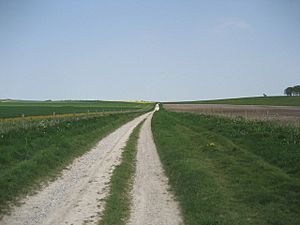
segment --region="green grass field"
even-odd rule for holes
[[[152,103],[129,102],[111,101],[22,101],[12,100],[8,101],[3,99],[0,103],[0,118],[21,117],[22,115],[27,116],[48,115],[52,115],[53,113],[58,114],[84,113],[91,112],[110,112],[123,111],[142,110],[151,107]]]
[[[7,209],[10,201],[14,201],[17,197],[28,193],[37,187],[41,182],[54,176],[75,158],[87,151],[103,137],[121,125],[139,115],[139,113],[120,113],[116,114],[110,114],[88,118],[81,118],[77,120],[67,121],[62,121],[58,123],[50,125],[46,123],[42,123],[37,126],[26,128],[21,128],[10,130],[5,133],[0,133],[0,215]]]
[[[192,101],[171,102],[167,102],[169,103],[184,104],[192,103],[190,104],[224,104],[245,105],[263,105],[284,106],[300,106],[300,96],[271,96],[267,97],[256,97],[238,98],[226,99],[212,100]]]
[[[153,116],[152,127],[155,142],[162,162],[172,188],[180,204],[186,225],[266,225],[296,225],[300,224],[300,139],[300,128],[282,127],[271,123],[247,121],[242,119],[233,119],[185,113],[178,113],[161,110]]]

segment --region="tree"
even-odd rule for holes
[[[288,96],[300,96],[300,85],[297,85],[293,87],[289,87],[284,90],[284,93]]]
[[[284,92],[287,96],[292,96],[293,91],[293,87],[289,87],[285,89]]]
[[[293,87],[293,95],[298,96],[300,96],[300,85],[297,85]]]

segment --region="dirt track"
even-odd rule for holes
[[[157,225],[163,224],[168,225],[181,224],[181,219],[178,207],[172,196],[168,191],[167,179],[164,174],[154,143],[151,130],[151,120],[154,112],[150,112],[139,117],[124,125],[100,141],[97,146],[82,156],[76,159],[68,168],[63,171],[61,176],[47,185],[35,194],[27,197],[22,200],[23,204],[13,208],[10,215],[5,215],[0,222],[1,225],[33,225],[37,224],[46,225],[66,225],[97,224],[100,219],[105,206],[105,201],[103,201],[109,192],[109,183],[114,167],[119,164],[122,150],[134,128],[143,120],[147,118],[141,130],[140,137],[138,142],[137,165],[137,173],[135,179],[133,194],[133,206],[129,225],[135,225],[150,224]]]
[[[144,119],[149,116],[149,112],[124,125],[100,141],[98,145],[93,149],[74,161],[67,169],[63,171],[62,176],[41,190],[33,196],[29,196],[21,201],[25,203],[19,207],[15,207],[9,215],[4,216],[0,224],[3,225],[28,225],[41,224],[45,225],[90,224],[97,224],[100,215],[104,208],[104,199],[107,195],[109,190],[108,187],[113,168],[120,163],[120,158],[122,150],[126,143],[132,130]]]
[[[151,123],[152,115],[147,118],[141,129],[140,137],[138,141],[137,164],[137,170],[134,183],[133,192],[133,205],[129,222],[128,225],[175,225],[182,224],[180,213],[178,206],[172,195],[168,191],[168,180],[164,174],[160,160],[154,143],[151,128]]]
[[[248,119],[261,120],[268,120],[277,121],[284,124],[292,124],[300,127],[300,107],[284,106],[271,106],[249,105],[239,105],[217,104],[164,104],[163,106],[168,110],[179,112],[192,112],[199,113],[212,114],[233,117],[240,116],[244,117]]]

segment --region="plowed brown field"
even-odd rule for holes
[[[230,117],[243,117],[247,119],[260,120],[270,120],[279,122],[282,124],[291,124],[295,125],[300,126],[300,107],[288,106],[272,106],[250,105],[239,105],[217,104],[164,104],[163,107],[168,110],[172,111],[181,112],[188,112],[209,114],[225,116]]]

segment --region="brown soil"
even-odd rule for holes
[[[272,106],[250,105],[239,105],[217,104],[163,104],[164,108],[171,111],[182,112],[191,112],[198,113],[211,114],[232,117],[237,117],[241,116],[247,119],[258,120],[269,120],[276,121],[282,124],[290,124],[300,126],[300,107],[286,106]]]

